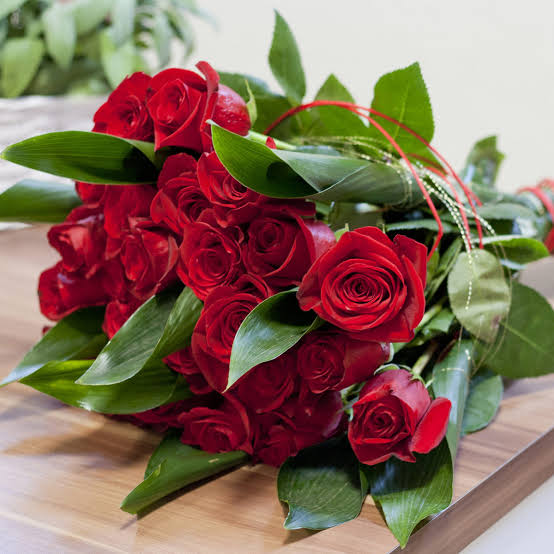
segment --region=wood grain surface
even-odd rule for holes
[[[379,512],[369,498],[359,518],[342,526],[316,533],[304,531],[289,532],[282,527],[284,512],[276,496],[276,470],[265,466],[245,467],[176,494],[146,515],[136,518],[119,510],[120,502],[141,479],[149,456],[160,439],[154,433],[67,406],[22,385],[15,384],[0,390],[0,552],[258,552],[279,550],[285,552],[342,552],[385,553],[397,548],[397,543],[386,527]],[[547,433],[554,422],[554,376],[509,383],[497,419],[486,430],[463,438],[455,468],[455,504],[421,528],[409,542],[407,552],[457,552],[554,473],[554,432]],[[35,290],[39,272],[56,260],[45,239],[45,227],[0,232],[0,302],[3,324],[0,330],[0,377],[7,375],[30,346],[39,338],[44,320],[38,312]],[[526,281],[542,290],[553,301],[552,259],[536,265],[526,276]]]

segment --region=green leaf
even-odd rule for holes
[[[333,155],[325,155],[278,149],[271,149],[260,143],[230,132],[214,124],[212,124],[212,137],[215,149],[221,162],[234,177],[245,186],[267,196],[279,198],[307,198],[317,201],[365,202],[372,204],[407,204],[419,202],[422,197],[417,186],[400,168],[387,164]]]
[[[20,165],[55,175],[89,183],[112,184],[137,184],[154,183],[157,178],[156,168],[152,162],[154,155],[153,144],[121,138],[105,134],[80,131],[64,131],[35,136],[7,147],[1,154],[2,158]],[[145,153],[151,153],[151,159]]]
[[[391,72],[381,77],[375,87],[371,108],[395,119],[409,128],[430,142],[434,133],[434,126],[432,110],[429,95],[418,62],[407,67]],[[429,156],[427,148],[413,136],[396,125],[376,116],[372,116],[396,141],[406,153],[417,153]],[[374,126],[370,124],[369,135],[390,149],[390,144]]]
[[[497,235],[483,238],[483,244],[491,249],[499,256],[503,259],[506,259],[519,265],[523,265],[549,256],[549,252],[544,243],[536,239],[514,235]]]
[[[457,237],[450,245],[444,253],[440,256],[440,260],[438,266],[434,272],[432,277],[428,277],[428,282],[426,286],[426,298],[431,299],[434,295],[450,272],[462,249],[463,245],[461,238]]]
[[[498,410],[503,394],[503,386],[501,377],[489,370],[485,369],[480,371],[471,379],[468,396],[466,402],[461,431],[463,435],[477,431],[484,428],[492,421]]]
[[[300,309],[296,297],[296,289],[278,293],[268,298],[254,308],[243,321],[236,334],[233,344],[230,361],[228,389],[251,369],[260,364],[277,358],[295,345],[304,335],[318,326],[321,322],[313,312],[305,312]]]
[[[415,463],[404,462],[394,458],[375,466],[363,466],[369,478],[371,496],[381,508],[388,526],[402,547],[406,545],[411,533],[418,523],[427,517],[448,507],[452,498],[452,486],[453,472],[451,458],[445,440],[428,454],[417,454]]]
[[[104,316],[104,308],[94,307],[79,310],[70,314],[61,320],[41,338],[39,342],[35,344],[18,365],[0,384],[2,386],[29,376],[51,361],[62,361],[76,358],[95,357],[108,340],[102,331],[102,324]]]
[[[78,381],[83,385],[108,385],[125,381],[152,365],[157,365],[162,358],[187,345],[203,305],[194,295],[190,289],[185,288],[182,292],[170,289],[153,296],[138,308],[104,348],[90,368]]]
[[[91,364],[91,360],[75,360],[62,362],[50,362],[43,366],[32,374],[20,380],[20,382],[58,399],[66,404],[92,411],[111,414],[131,414],[159,407],[170,400],[175,401],[174,392],[178,384],[182,389],[182,377],[161,364],[156,367],[151,367],[123,382],[112,385],[94,386],[81,385],[76,382]],[[191,397],[192,393],[181,394],[179,398]]]
[[[112,0],[78,0],[74,2],[73,13],[78,37],[94,30],[108,17],[112,4]]]
[[[500,323],[501,329],[495,344],[491,349],[491,354],[487,360],[487,367],[499,374],[511,378],[521,378],[532,377],[552,373],[554,369],[554,342],[553,338],[554,322],[554,311],[547,300],[533,289],[514,281],[512,285],[512,304],[507,318]]]
[[[535,215],[530,209],[523,205],[511,202],[499,202],[501,203],[485,204],[476,208],[477,214],[486,220],[512,220],[517,218],[534,219]]]
[[[421,230],[422,229],[434,231],[438,231],[438,223],[433,219],[416,219],[412,220],[387,223],[386,226],[387,232],[392,231]],[[457,231],[456,227],[444,222],[443,223],[443,231],[446,233],[451,233]]]
[[[476,337],[491,343],[495,338],[501,321],[508,313],[510,306],[510,290],[507,283],[499,260],[490,252],[475,249],[470,253],[461,253],[448,277],[448,293],[451,307],[456,317],[464,327]]]
[[[163,11],[158,11],[154,17],[153,28],[152,30],[154,43],[158,58],[159,66],[162,67],[166,66],[170,62],[172,31],[168,19]]]
[[[182,42],[184,46],[184,50],[183,59],[186,60],[192,52],[194,48],[194,32],[184,13],[178,9],[174,9],[170,6],[169,6],[166,13],[169,23],[175,34]]]
[[[0,194],[0,221],[13,221],[29,223],[40,222],[55,223],[63,221],[67,215],[72,209],[81,204],[81,200],[76,193],[73,184],[47,182],[28,179],[15,184]]]
[[[2,92],[5,97],[16,97],[22,94],[30,83],[37,71],[44,55],[44,44],[40,39],[32,38],[10,38],[3,44],[0,67]]]
[[[248,97],[246,105],[252,126],[255,124],[257,117],[257,109],[256,100],[253,94],[249,84],[247,80],[245,80],[246,87],[248,92]]]
[[[280,468],[277,485],[279,500],[288,504],[289,511],[283,526],[287,529],[326,529],[356,518],[360,512],[367,493],[367,482],[364,475],[360,472],[359,463],[345,437],[341,437],[303,450],[297,455],[288,459]]]
[[[306,88],[304,72],[301,62],[299,50],[295,39],[288,25],[279,12],[275,11],[275,24],[272,43],[269,55],[269,65],[274,76],[285,92],[286,96],[294,103],[300,104],[306,92]]]
[[[0,7],[0,19],[4,18],[13,12],[14,12],[24,4],[28,0],[2,0],[2,4]]]
[[[477,142],[473,147],[468,157],[464,168],[461,173],[461,178],[466,182],[470,182],[489,187],[493,187],[495,183],[499,168],[505,156],[497,148],[497,136],[489,136]]]
[[[248,455],[242,451],[238,451],[214,454],[202,451],[181,443],[176,433],[169,433],[152,456],[145,474],[145,480],[134,489],[123,501],[121,509],[132,514],[139,512],[160,499],[192,483],[212,476],[244,463],[248,460]]]
[[[44,29],[46,46],[48,53],[61,68],[66,69],[70,67],[74,54],[76,42],[76,31],[74,18],[70,6],[59,3],[53,3],[42,15],[42,20]]]
[[[120,46],[116,45],[108,29],[105,29],[100,36],[100,45],[101,61],[106,77],[112,88],[116,88],[124,78],[133,73],[135,64],[135,59],[136,53],[133,41],[129,40]]]
[[[439,335],[448,333],[449,330],[454,320],[454,314],[447,308],[443,308],[439,313],[420,329],[416,337],[411,344],[413,346],[424,344]]]
[[[469,382],[474,364],[473,360],[474,354],[474,347],[472,342],[467,340],[456,342],[444,359],[434,365],[432,386],[435,396],[448,398],[452,403],[446,437],[451,454],[453,464],[455,459],[464,416],[464,410],[469,388]]]
[[[136,5],[136,0],[115,0],[111,12],[111,16],[112,24],[111,28],[112,38],[116,46],[120,46],[129,40],[132,36],[134,28]]]

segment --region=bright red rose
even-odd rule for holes
[[[242,237],[241,230],[235,227],[221,228],[204,212],[203,216],[198,222],[185,225],[183,232],[183,239],[180,249],[180,259],[177,270],[179,276],[185,285],[190,287],[200,300],[204,300],[209,293],[219,286],[233,284],[244,270],[242,266],[240,244]]]
[[[152,78],[142,72],[137,72],[123,80],[120,84],[110,95],[108,99],[98,110],[94,116],[94,126],[93,131],[138,140],[151,141],[153,137],[153,124],[146,106],[146,100],[147,90]]]
[[[236,399],[229,397],[224,399],[219,408],[199,407],[194,408],[189,412],[178,417],[179,424],[183,426],[183,432],[181,440],[184,444],[197,445],[204,451],[218,453],[239,450],[252,454],[252,431],[247,411]]]
[[[323,222],[312,220],[307,221],[296,215],[292,216],[285,213],[268,208],[256,219],[252,222],[248,229],[248,241],[244,249],[244,263],[248,272],[258,275],[272,287],[281,288],[299,284],[312,263],[336,242],[334,234],[328,226]]]
[[[445,435],[448,425],[451,402],[445,398],[430,399],[429,393],[421,381],[413,378],[407,370],[388,370],[369,380],[360,392],[360,397],[353,407],[353,418],[349,425],[348,437],[355,454],[362,463],[372,465],[386,461],[393,455],[406,462],[415,462],[414,452],[428,453],[438,445]]]
[[[407,342],[413,338],[415,328],[421,320],[425,307],[424,289],[426,280],[426,258],[427,250],[425,246],[405,236],[397,235],[393,242],[377,227],[367,227],[344,233],[336,245],[318,259],[304,277],[297,295],[301,308],[306,311],[313,309],[320,317],[342,329],[356,334],[360,340]]]
[[[203,375],[210,386],[221,392],[227,387],[230,356],[234,338],[240,325],[245,318],[256,306],[262,298],[251,294],[238,292],[231,287],[222,286],[217,288],[206,297],[204,308],[193,333],[191,341],[193,355]]]
[[[138,300],[131,296],[130,296],[128,301],[124,302],[119,300],[112,300],[107,304],[102,328],[110,340],[142,303]]]
[[[341,390],[352,385],[366,380],[373,375],[374,371],[390,358],[390,343],[384,343],[359,341],[336,331],[317,331],[310,333],[304,337],[297,347],[297,370],[313,393],[321,393],[327,390]]]
[[[166,225],[173,231],[180,234],[185,224],[196,221],[204,210],[210,207],[210,203],[201,190],[196,177],[197,162],[193,157],[184,153],[168,157],[158,178],[158,191],[152,202],[150,210],[152,219],[157,223],[162,223]]]
[[[106,304],[109,299],[102,286],[102,280],[101,273],[96,273],[89,278],[84,277],[78,272],[72,273],[66,272],[63,268],[62,262],[58,262],[55,266],[43,271],[39,279],[38,291],[41,313],[51,320],[59,320],[75,310],[86,307]]]
[[[73,210],[67,217],[65,222],[51,227],[48,232],[48,240],[51,246],[57,250],[62,257],[62,267],[68,272],[81,271],[86,279],[98,271],[103,264],[106,239],[106,235],[103,225],[103,214],[97,209],[91,209],[83,205]]]
[[[92,184],[76,181],[75,184],[76,191],[82,202],[92,208],[103,205],[103,201],[107,190],[110,186],[99,184]]]
[[[156,149],[168,146],[176,146],[200,152],[211,146],[209,130],[205,122],[210,119],[235,133],[246,134],[251,126],[247,108],[241,97],[229,88],[219,84],[219,76],[207,63],[201,62],[196,66],[205,74],[206,79],[191,71],[179,69],[167,69],[155,75],[150,83],[148,109],[154,121],[155,143]]]
[[[198,163],[198,181],[202,191],[214,207],[214,213],[219,225],[223,226],[243,224],[253,219],[259,211],[259,202],[261,195],[245,187],[232,177],[221,163],[215,152],[202,154]]]
[[[213,392],[214,390],[207,382],[201,372],[193,356],[191,347],[186,347],[166,357],[163,361],[173,370],[184,375],[191,391],[196,395],[205,395]]]

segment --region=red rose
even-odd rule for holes
[[[407,342],[413,338],[415,328],[422,318],[425,307],[424,289],[426,280],[426,246],[402,235],[397,235],[393,242],[377,227],[366,227],[343,234],[337,244],[316,261],[305,276],[297,294],[301,308],[306,311],[313,309],[319,316],[340,328],[357,334],[360,340]]]
[[[214,213],[219,225],[224,227],[229,224],[236,225],[248,222],[259,212],[258,202],[261,195],[245,187],[232,177],[221,163],[215,152],[205,153],[200,157],[198,164],[198,181],[204,194],[214,207]]]
[[[94,116],[94,126],[93,131],[138,140],[151,141],[153,137],[153,124],[146,106],[146,95],[151,79],[147,74],[137,72],[123,80],[120,84],[110,95],[108,99],[98,110]]]
[[[360,392],[360,399],[353,405],[353,418],[349,426],[348,437],[355,454],[362,463],[372,465],[385,461],[393,455],[404,461],[415,462],[414,452],[428,453],[438,445],[445,435],[447,429],[451,404],[450,400],[443,398],[431,400],[423,383],[415,378],[406,370],[388,370],[369,380]]]
[[[254,446],[254,461],[260,461],[271,466],[280,467],[288,458],[297,454],[299,450],[295,438],[295,427],[293,421],[278,413],[268,413],[260,415],[256,420],[256,430]]]
[[[335,235],[325,223],[318,221],[306,221],[296,215],[292,216],[282,212],[269,209],[252,222],[248,229],[248,242],[244,249],[244,263],[247,271],[260,276],[272,287],[281,288],[299,284],[307,270],[318,257],[335,243]]]
[[[158,179],[158,191],[151,204],[150,213],[153,220],[157,223],[162,223],[166,225],[173,231],[180,234],[185,224],[196,221],[204,210],[210,207],[210,203],[201,190],[196,177],[197,162],[193,157],[184,153],[180,153],[167,158]]]
[[[109,186],[106,195],[104,202],[104,227],[109,236],[118,239],[122,237],[129,229],[129,218],[136,217],[148,217],[150,213],[150,206],[155,194],[155,189],[147,185],[125,185],[123,186]]]
[[[103,225],[103,214],[96,209],[81,206],[71,211],[65,222],[51,227],[48,232],[48,240],[52,247],[56,249],[62,257],[62,265],[65,271],[72,272],[82,270],[84,277],[89,277],[98,271],[104,261],[104,255],[106,240],[106,236]]]
[[[155,145],[157,149],[167,146],[176,146],[197,151],[201,151],[210,147],[209,131],[206,127],[206,121],[210,119],[235,133],[246,134],[250,127],[250,121],[245,103],[239,95],[223,85],[219,85],[219,76],[207,63],[201,62],[196,66],[206,75],[206,79],[191,71],[179,69],[167,69],[155,75],[150,83],[148,109],[154,121]]]
[[[208,294],[218,286],[232,284],[244,270],[241,263],[240,242],[242,242],[242,234],[237,227],[220,228],[204,211],[203,217],[198,221],[185,226],[183,232],[183,239],[180,249],[180,259],[177,270],[178,275],[185,285],[190,287],[200,300],[204,300]]]
[[[103,205],[103,202],[106,192],[109,187],[108,185],[92,184],[76,181],[75,184],[76,191],[82,202],[90,207],[97,207]]]
[[[106,304],[109,299],[102,286],[102,278],[101,273],[96,273],[89,278],[85,277],[78,272],[73,273],[65,272],[61,261],[54,266],[42,272],[39,279],[38,291],[41,313],[51,320],[59,320],[75,310],[86,307]]]
[[[225,399],[219,408],[199,407],[194,408],[189,412],[179,416],[179,424],[183,426],[183,432],[181,440],[184,444],[197,445],[203,450],[209,452],[226,452],[240,450],[252,455],[252,432],[248,415],[245,409],[236,399],[230,397]]]
[[[133,297],[130,297],[128,301],[124,302],[119,300],[112,300],[107,304],[102,328],[110,340],[142,303]]]
[[[374,371],[390,358],[390,344],[386,343],[358,341],[341,332],[315,331],[304,337],[297,348],[297,370],[313,393],[321,393],[327,390],[341,390],[356,383],[364,381],[373,375]]]
[[[214,390],[206,381],[199,368],[194,358],[190,347],[186,347],[166,357],[163,361],[173,370],[184,375],[191,391],[196,395],[205,395],[213,392]]]
[[[193,333],[191,341],[193,355],[203,375],[210,386],[221,392],[227,387],[230,356],[234,338],[240,325],[245,318],[256,306],[262,298],[246,293],[236,292],[233,288],[226,286],[217,288],[206,297],[204,308]]]
[[[256,413],[263,413],[276,410],[283,405],[286,400],[291,397],[297,388],[296,360],[293,354],[285,353],[276,359],[259,365],[253,368],[242,378],[238,382],[232,390],[247,407]]]

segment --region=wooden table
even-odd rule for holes
[[[276,496],[276,470],[265,466],[245,467],[175,495],[157,509],[138,519],[118,509],[121,501],[141,479],[149,456],[160,439],[155,434],[97,415],[71,408],[20,384],[15,384],[0,390],[0,552],[221,552],[308,551],[382,553],[395,549],[397,544],[370,498],[358,519],[323,532],[287,531],[282,526],[284,512]],[[554,409],[554,376],[509,383],[498,417],[487,429],[462,439],[455,474],[455,504],[422,528],[410,539],[406,552],[457,552],[554,473]],[[44,321],[38,311],[35,289],[39,271],[53,263],[55,256],[46,244],[44,228],[0,232],[0,301],[4,323],[0,331],[0,378],[9,373],[28,348],[39,338]],[[527,274],[526,281],[538,286],[554,300],[551,259]]]

